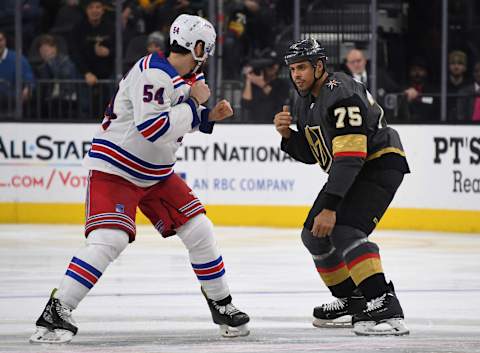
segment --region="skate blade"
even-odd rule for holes
[[[363,322],[358,322],[354,324],[353,330],[355,334],[362,336],[392,336],[390,335],[398,336],[407,335],[409,334],[409,330],[405,323],[403,319],[399,318],[391,319],[378,323],[373,321]]]
[[[223,337],[230,338],[248,336],[250,332],[248,327],[247,324],[246,324],[235,327],[233,327],[226,325],[220,325],[220,332]]]
[[[312,323],[314,327],[320,328],[351,328],[353,327],[352,322],[352,316],[350,315],[345,315],[340,317],[333,320],[330,320],[315,318],[315,316]]]
[[[67,330],[58,329],[51,331],[44,327],[37,327],[35,332],[29,339],[30,343],[41,343],[58,344],[67,343],[71,341],[73,337],[73,333]]]

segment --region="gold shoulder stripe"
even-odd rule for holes
[[[405,157],[405,152],[398,148],[392,147],[386,147],[388,148],[384,148],[368,156],[367,161],[375,159],[380,157],[388,153],[395,153]]]
[[[351,134],[347,135],[336,136],[333,140],[332,143],[333,154],[335,155],[339,153],[350,152],[356,152],[367,153],[367,136],[360,134]]]

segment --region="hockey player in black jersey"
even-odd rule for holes
[[[304,244],[311,254],[318,272],[336,300],[315,308],[313,325],[320,327],[339,327],[352,326],[357,335],[402,335],[410,333],[404,322],[403,312],[391,283],[387,283],[383,272],[378,246],[368,238],[385,212],[409,169],[398,133],[385,124],[382,109],[374,100],[362,84],[343,73],[330,73],[326,71],[326,51],[316,40],[308,39],[292,44],[285,55],[285,61],[289,68],[291,80],[300,96],[290,114],[287,106],[274,117],[275,127],[282,137],[281,148],[293,158],[307,164],[318,164],[329,176],[307,216],[301,236]],[[292,118],[296,120],[297,130],[290,129]]]

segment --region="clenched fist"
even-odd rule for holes
[[[210,111],[209,116],[209,121],[220,121],[225,119],[233,115],[233,110],[230,104],[226,99],[219,101],[214,108]]]
[[[290,126],[292,122],[292,117],[289,111],[288,110],[288,106],[283,106],[283,111],[276,114],[274,118],[274,122],[276,129],[281,136],[286,139],[290,138],[291,130],[289,126]]]
[[[211,93],[209,88],[207,84],[203,81],[196,81],[192,86],[190,92],[190,97],[194,98],[198,103],[198,104],[202,104],[208,100],[210,96]]]

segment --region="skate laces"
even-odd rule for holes
[[[342,298],[337,298],[336,300],[330,303],[324,304],[322,304],[323,309],[326,311],[333,311],[342,309],[345,307],[346,299]]]
[[[373,311],[382,307],[385,301],[387,293],[386,293],[381,296],[373,299],[371,301],[367,302],[367,307],[365,310],[365,312],[369,312]]]
[[[221,314],[232,316],[240,312],[234,305],[230,303],[224,306],[220,305],[215,302],[214,303],[214,304],[216,308],[219,312]]]
[[[54,306],[55,309],[61,319],[66,321],[70,323],[74,323],[74,321],[72,317],[72,311],[70,308],[63,304],[58,300],[57,300]]]
[[[225,306],[225,313],[228,315],[232,316],[241,312],[232,304],[230,303]]]

